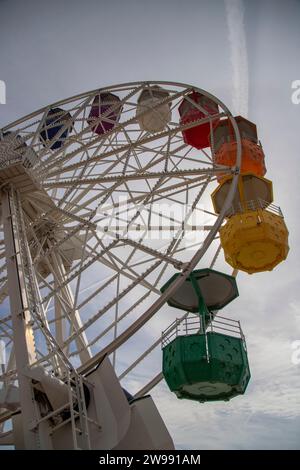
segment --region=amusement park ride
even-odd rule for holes
[[[264,177],[266,170],[263,150],[259,141],[255,124],[240,116],[234,117],[219,99],[193,86],[166,82],[137,82],[94,90],[45,107],[3,128],[0,132],[0,335],[2,353],[0,383],[0,445],[13,445],[18,449],[173,449],[173,442],[149,392],[163,378],[178,398],[201,402],[230,399],[245,392],[250,376],[245,339],[239,322],[218,313],[239,295],[235,276],[239,270],[250,274],[271,270],[288,255],[288,233],[281,210],[273,204],[272,182]],[[153,356],[154,365],[162,347],[162,368],[145,367],[139,376],[139,366]],[[133,396],[128,392],[138,377],[141,388]],[[175,308],[183,311],[180,318],[169,320]],[[177,209],[171,213],[157,209],[160,205]],[[188,229],[200,236],[189,242]],[[153,337],[158,324],[162,336]]]

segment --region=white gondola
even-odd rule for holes
[[[169,92],[158,86],[153,86],[143,90],[138,99],[137,111],[136,115],[141,129],[151,133],[159,132],[163,131],[171,120],[171,112],[170,103],[165,101],[169,98]],[[160,102],[164,102],[161,105]]]

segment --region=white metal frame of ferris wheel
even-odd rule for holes
[[[169,90],[169,95],[152,108],[150,112],[169,102],[174,116],[180,102],[194,87],[175,83],[159,82],[142,82],[111,87],[102,90],[120,94],[123,108],[121,117],[115,127],[101,136],[94,135],[86,121],[89,108],[99,89],[54,104],[21,119],[1,130],[16,133],[38,158],[36,164],[25,171],[36,191],[26,193],[15,176],[8,184],[2,182],[1,191],[2,213],[4,237],[0,245],[0,270],[5,274],[0,280],[0,298],[9,295],[10,313],[0,317],[1,338],[5,338],[9,352],[9,361],[1,379],[5,385],[18,382],[23,427],[27,448],[51,448],[48,419],[51,413],[42,416],[36,404],[30,371],[33,367],[42,366],[69,384],[71,417],[74,447],[78,447],[76,434],[79,426],[75,423],[73,399],[78,405],[81,433],[86,433],[85,448],[89,448],[87,419],[82,388],[83,374],[91,370],[105,354],[111,355],[115,366],[117,350],[146,325],[204,256],[217,235],[236,190],[241,154],[241,144],[237,124],[226,107],[218,100],[203,90],[199,91],[216,101],[222,110],[218,115],[206,117],[187,124],[172,122],[161,133],[149,134],[138,129],[136,114],[136,97],[144,89],[157,84]],[[197,245],[193,255],[186,256],[186,251],[182,244],[185,227],[217,173],[226,169],[215,167],[212,157],[206,150],[196,157],[182,139],[182,131],[208,121],[212,129],[213,119],[227,115],[232,123],[237,143],[237,158],[231,187],[221,212],[217,217],[205,208],[204,213],[215,218],[215,222],[201,227],[207,234],[202,243]],[[131,227],[135,227],[141,217],[141,208],[147,208],[149,216],[148,227],[154,201],[175,201],[180,205],[189,204],[190,209],[177,224],[177,234],[162,246],[147,243],[145,230],[138,240],[125,237]],[[73,130],[59,150],[51,150],[54,141],[44,147],[39,140],[39,133],[45,124],[45,118],[50,107],[59,106],[71,112]],[[127,223],[122,236],[113,232],[105,233],[101,228],[101,207],[117,209],[117,219],[122,219],[122,205],[116,200],[119,195],[126,195],[128,202],[135,205],[135,212]],[[160,344],[160,337],[124,368],[119,377],[121,381]],[[162,295],[159,290],[162,280],[169,270],[174,268],[182,274]],[[161,372],[149,380],[135,396],[142,396],[162,379]],[[98,262],[106,276],[99,282],[83,282],[88,276],[91,280]],[[0,414],[0,421],[5,421],[16,413],[3,410]],[[210,265],[213,266],[220,251],[220,244],[211,255]],[[148,302],[142,314],[128,320],[141,305]],[[66,123],[55,137],[57,141],[71,123]],[[105,335],[110,335],[110,340],[101,343]],[[111,120],[104,114],[101,119]],[[35,431],[26,433],[27,428]],[[42,275],[43,269],[49,275]],[[106,299],[114,291],[115,295]]]

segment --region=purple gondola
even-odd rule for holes
[[[122,105],[119,97],[113,94],[109,93],[99,93],[94,99],[91,108],[87,121],[89,125],[92,125],[95,121],[95,125],[91,128],[96,134],[101,135],[110,130],[114,128],[116,124],[119,120],[122,109]]]

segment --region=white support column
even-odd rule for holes
[[[4,228],[5,249],[7,262],[8,289],[11,311],[16,367],[18,374],[18,382],[20,394],[20,403],[22,411],[21,422],[17,427],[19,434],[21,431],[23,435],[19,437],[18,441],[23,443],[25,449],[32,449],[49,448],[50,443],[46,427],[35,427],[35,423],[39,418],[39,412],[38,405],[34,397],[34,392],[31,380],[26,374],[26,370],[36,359],[35,346],[30,313],[27,303],[25,281],[18,237],[15,229],[16,215],[11,203],[14,196],[14,188],[9,188],[2,193],[3,224]]]

